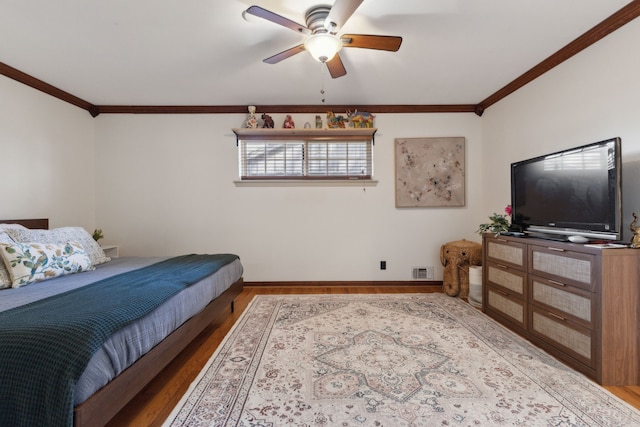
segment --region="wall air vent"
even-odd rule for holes
[[[415,280],[429,280],[434,278],[434,272],[433,267],[413,267],[412,270],[412,278]]]

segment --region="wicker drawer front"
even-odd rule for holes
[[[571,288],[553,286],[544,279],[531,277],[531,301],[535,303],[541,303],[581,320],[588,322],[591,327],[592,317],[592,303],[591,294],[584,292],[583,294],[576,290],[573,293]]]
[[[571,284],[587,290],[593,291],[595,279],[593,273],[593,256],[586,254],[582,254],[565,251],[555,251],[551,249],[532,247],[530,253],[531,267],[530,272],[545,277],[549,277],[557,279],[566,284]]]
[[[495,284],[503,287],[513,292],[519,294],[521,297],[525,295],[526,274],[520,271],[515,270],[497,264],[489,263],[487,266],[487,279],[490,284]]]
[[[531,312],[531,318],[530,329],[534,335],[544,340],[555,347],[560,349],[565,353],[579,360],[588,366],[594,367],[594,353],[592,331],[577,326],[566,320],[554,317],[548,313],[538,312],[535,307]]]
[[[487,293],[487,306],[495,312],[499,312],[503,317],[507,317],[519,326],[524,329],[525,325],[526,311],[524,302],[520,300],[510,298],[506,295],[498,290],[496,290],[489,286]]]
[[[524,269],[526,265],[525,261],[526,253],[526,249],[525,245],[512,242],[508,242],[490,238],[491,239],[487,239],[487,257],[492,261],[499,263],[504,263]]]

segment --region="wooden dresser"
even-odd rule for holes
[[[639,338],[640,304],[640,249],[599,249],[577,244],[538,239],[484,234],[483,240],[483,312],[521,335],[572,367],[603,385],[640,385],[640,342]]]

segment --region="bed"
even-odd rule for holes
[[[0,289],[0,315],[30,310],[34,301],[54,307],[56,302],[71,295],[86,301],[86,295],[94,295],[99,299],[100,292],[109,292],[109,286],[127,286],[121,283],[137,280],[150,282],[149,288],[156,288],[156,282],[172,282],[180,269],[179,263],[187,262],[191,265],[210,263],[205,268],[198,268],[202,277],[193,277],[191,282],[185,289],[175,290],[171,283],[166,285],[172,289],[166,298],[133,322],[111,334],[92,355],[79,380],[73,384],[73,412],[71,424],[78,426],[103,426],[114,416],[196,337],[210,324],[220,324],[233,310],[233,300],[243,290],[242,265],[239,258],[231,253],[210,255],[189,255],[178,257],[151,258],[123,257],[110,260],[104,258],[93,270],[67,274],[15,288]],[[35,220],[0,220],[0,224],[20,224],[34,231],[3,231],[0,227],[0,235],[7,243],[7,237],[50,235],[43,231],[41,235],[37,230],[48,230],[48,219]],[[62,297],[50,297],[57,293],[63,293]],[[95,243],[86,242],[86,247]],[[1,374],[6,376],[7,369]]]

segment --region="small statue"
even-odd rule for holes
[[[274,128],[274,122],[271,116],[266,114],[267,113],[263,113],[262,116],[261,116],[264,122],[262,127],[265,128]]]
[[[315,128],[318,129],[322,129],[322,119],[320,115],[316,115],[315,118]]]
[[[285,122],[284,120],[283,128],[286,128],[291,129],[295,128],[295,124],[291,116],[292,115],[286,115]]]
[[[254,106],[248,106],[249,116],[246,120],[244,126],[246,128],[257,128],[258,126],[258,121],[255,116],[256,107]]]
[[[336,116],[335,113],[331,112],[327,112],[327,127],[332,129],[339,128],[345,128],[346,122],[348,122],[348,119],[341,115]]]
[[[633,235],[631,241],[630,247],[633,248],[640,248],[640,227],[637,226],[638,218],[636,214],[632,212],[632,215],[634,219],[631,223],[630,226],[630,231],[631,229]]]
[[[347,115],[349,120],[354,128],[373,128],[373,120],[375,116],[373,114],[366,112],[359,112],[356,110],[352,113],[347,110]]]

